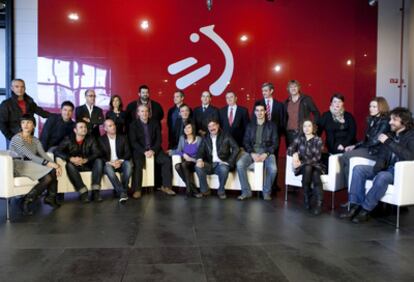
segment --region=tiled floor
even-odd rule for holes
[[[381,218],[377,218],[364,225],[356,225],[339,219],[327,207],[320,217],[311,216],[301,208],[301,193],[289,194],[289,202],[283,202],[283,191],[270,203],[256,198],[245,202],[238,202],[234,193],[224,202],[213,196],[207,199],[188,199],[184,196],[169,197],[158,192],[147,194],[138,201],[130,199],[125,206],[119,205],[110,192],[105,192],[105,202],[81,205],[72,194],[61,208],[54,212],[48,207],[38,204],[36,216],[23,218],[14,202],[12,222],[6,224],[4,200],[0,205],[0,281],[256,281],[414,281],[414,218],[409,211],[402,214],[401,227],[399,231]],[[395,220],[391,214],[386,220]],[[327,193],[326,207],[330,199]]]

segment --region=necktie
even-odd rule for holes
[[[266,111],[267,118],[270,122],[271,118],[270,104],[269,100],[267,100]]]
[[[229,119],[229,124],[231,127],[234,119],[233,112],[233,107],[230,108]]]

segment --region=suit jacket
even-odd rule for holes
[[[208,132],[208,121],[213,118],[218,120],[219,122],[219,110],[215,107],[210,104],[205,111],[204,113],[202,105],[194,109],[194,119],[196,127],[197,132],[199,132],[199,130],[204,130],[202,131]]]
[[[278,131],[278,137],[280,138],[281,134],[283,133],[285,129],[286,119],[286,110],[284,104],[283,104],[275,99],[273,99],[273,102],[271,114],[271,121],[275,123],[277,127]],[[258,104],[263,104],[266,108],[266,103],[265,99],[262,99],[255,102],[255,106]],[[256,117],[253,109],[252,117],[252,121],[256,121]]]
[[[167,116],[168,136],[168,148],[170,149],[174,149],[177,147],[178,143],[181,133],[182,120],[178,113],[177,119],[176,120],[174,124],[173,119],[173,114],[175,110],[178,110],[176,105],[173,105],[168,111]],[[193,117],[192,116],[192,112],[190,108],[190,114],[189,118]]]
[[[131,159],[131,153],[130,149],[129,142],[126,136],[121,134],[117,134],[116,137],[115,142],[116,152],[118,159],[127,160]],[[111,149],[109,141],[109,137],[106,133],[99,138],[99,142],[102,153],[102,158],[106,161],[110,161],[111,159]]]
[[[39,139],[41,142],[45,151],[49,150],[50,148],[58,145],[65,137],[73,134],[74,123],[72,120],[65,122],[60,114],[54,114],[49,117],[44,125]]]
[[[236,113],[233,113],[233,122],[230,127],[228,116],[228,106],[221,108],[219,112],[221,128],[226,132],[230,133],[240,147],[243,147],[243,139],[246,128],[249,123],[249,116],[247,108],[237,105]]]
[[[12,93],[10,98],[7,99],[2,102],[0,108],[0,129],[4,135],[6,139],[10,140],[13,136],[21,131],[20,119],[23,114],[18,104],[18,99],[16,94]],[[34,100],[28,95],[24,94],[24,99],[26,106],[26,113],[32,115],[36,114],[44,118],[49,117],[50,113],[44,110],[36,104]]]
[[[75,112],[75,117],[76,121],[82,121],[85,117],[90,119],[90,122],[87,124],[88,128],[88,133],[95,137],[95,138],[99,138],[100,136],[100,132],[99,127],[104,121],[104,117],[102,109],[96,106],[93,107],[92,114],[90,115],[88,109],[86,105],[84,105],[76,107]]]
[[[158,123],[161,130],[161,122],[164,117],[164,112],[160,104],[157,102],[150,99],[150,106],[151,110],[150,115],[150,119],[156,120]],[[139,100],[135,100],[128,104],[127,108],[126,109],[126,129],[129,130],[130,123],[131,125],[133,121],[137,120],[137,116],[136,112],[139,104],[138,103]]]
[[[161,132],[160,127],[158,122],[152,119],[148,120],[148,130],[150,137],[150,144],[149,148],[146,147],[144,127],[143,126],[141,120],[137,119],[131,123],[129,130],[129,138],[130,144],[133,150],[133,155],[134,159],[139,159],[145,157],[144,152],[149,150],[153,150],[157,155],[161,150]]]

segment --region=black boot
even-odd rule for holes
[[[322,201],[317,201],[316,205],[312,211],[312,214],[316,216],[320,215],[322,212]]]
[[[92,193],[92,197],[93,201],[98,202],[102,202],[103,200],[101,196],[100,195],[100,190],[93,190]]]
[[[340,214],[339,217],[339,218],[344,219],[348,219],[352,220],[360,211],[361,210],[361,206],[356,204],[351,204],[350,210]]]
[[[56,197],[55,195],[50,195],[50,194],[46,196],[45,195],[44,202],[44,203],[50,206],[54,209],[59,208],[61,206],[60,203],[57,202]]]
[[[362,223],[368,221],[370,217],[369,216],[369,211],[365,210],[366,209],[361,209],[359,213],[355,216],[353,217],[352,222],[355,223]]]
[[[308,210],[308,212],[311,208],[311,199],[312,195],[310,187],[304,187],[304,209]]]
[[[83,192],[85,193],[80,194],[80,201],[85,204],[85,203],[89,203],[90,201],[88,197],[88,192]]]
[[[323,192],[322,185],[321,183],[319,184],[314,184],[314,192],[316,192],[316,206],[313,208],[312,213],[313,215],[317,216],[321,214],[322,213],[323,197]]]
[[[32,198],[25,196],[22,202],[21,208],[22,210],[23,215],[27,216],[28,214],[29,216],[33,215],[33,211],[30,207],[33,202]]]

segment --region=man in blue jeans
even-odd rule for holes
[[[100,137],[99,141],[102,152],[102,157],[105,162],[104,172],[108,177],[116,192],[119,197],[119,202],[123,204],[127,201],[128,198],[127,194],[129,186],[129,182],[132,170],[130,161],[131,157],[131,153],[128,139],[123,134],[117,134],[115,122],[111,119],[106,119],[104,123],[104,127],[106,134]],[[121,181],[117,178],[116,172],[121,172]]]
[[[376,206],[386,192],[389,184],[393,184],[394,180],[394,171],[395,163],[399,161],[407,161],[414,160],[414,135],[412,115],[407,108],[398,107],[390,112],[390,123],[391,133],[388,135],[382,134],[377,138],[382,144],[375,166],[359,165],[353,168],[349,196],[351,207],[349,211],[340,215],[341,218],[349,218],[355,223],[366,222],[369,218],[369,214]],[[373,183],[372,187],[366,194],[365,185],[365,181],[373,179]]]
[[[207,183],[207,175],[213,174],[217,174],[219,178],[219,187],[217,195],[221,199],[226,199],[225,188],[225,184],[227,180],[229,171],[234,168],[237,156],[240,150],[236,142],[230,134],[221,130],[218,119],[212,118],[207,123],[209,133],[203,138],[203,139],[198,150],[196,158],[197,160],[195,169],[199,179],[201,192],[203,196],[208,196],[210,193]]]
[[[242,193],[238,198],[238,200],[244,200],[250,198],[252,195],[250,185],[247,178],[247,170],[252,163],[260,162],[264,163],[265,176],[263,190],[263,200],[271,200],[271,188],[276,177],[277,170],[276,159],[274,154],[277,150],[278,146],[278,129],[274,123],[266,120],[266,108],[264,104],[255,104],[254,112],[256,119],[251,121],[248,125],[245,132],[243,143],[246,152],[242,156],[237,163],[237,170],[241,185]]]

